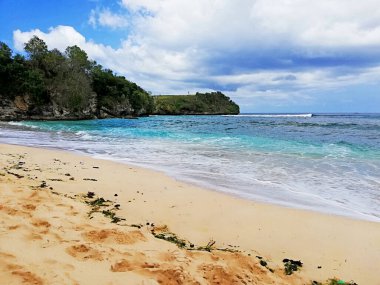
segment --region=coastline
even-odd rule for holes
[[[177,181],[161,173],[150,170],[111,161],[101,160],[64,151],[43,149],[0,144],[1,162],[5,168],[12,156],[23,155],[22,161],[28,169],[23,178],[15,178],[13,174],[6,173],[0,177],[3,187],[8,189],[19,185],[28,186],[32,183],[37,184],[42,180],[56,191],[64,195],[73,195],[94,192],[99,196],[116,202],[121,205],[117,215],[127,218],[129,224],[146,224],[165,225],[178,236],[196,244],[205,245],[211,240],[216,241],[216,246],[226,248],[231,245],[240,251],[265,257],[273,267],[280,267],[284,258],[300,260],[304,263],[302,270],[297,274],[301,279],[322,281],[335,277],[348,281],[353,280],[359,284],[380,284],[376,272],[380,259],[380,223],[357,220],[302,210],[298,210],[248,201],[225,194],[201,188]],[[14,238],[13,231],[4,236],[9,238],[8,243]],[[48,210],[45,218],[50,221]],[[6,251],[2,245],[0,251]],[[16,256],[17,248],[12,254]],[[28,175],[34,179],[28,180]],[[6,205],[5,200],[0,203]],[[17,237],[17,228],[14,232]]]
[[[125,120],[119,119],[72,122],[14,122],[4,124],[0,133],[1,141],[7,143],[73,151],[96,158],[107,159],[160,171],[174,178],[204,188],[208,188],[236,195],[245,199],[266,203],[373,221],[380,221],[377,194],[379,186],[380,154],[378,147],[380,141],[372,139],[377,133],[380,118],[358,118],[354,116],[333,118],[323,116],[310,119],[253,119],[258,125],[251,125],[252,118],[212,116],[203,117],[185,116],[175,119],[167,116],[136,120]],[[334,136],[341,127],[348,128],[349,132],[339,137]],[[256,135],[254,130],[263,128],[268,135]],[[350,120],[361,126],[352,128]],[[300,134],[304,134],[303,138],[296,138]],[[323,134],[323,130],[327,131],[330,135]],[[369,126],[373,131],[365,131]]]

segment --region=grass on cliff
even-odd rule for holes
[[[167,114],[171,115],[182,114],[239,114],[239,106],[232,101],[231,99],[220,92],[213,92],[211,93],[197,93],[194,95],[162,95],[154,97],[155,108],[154,113],[159,114]]]

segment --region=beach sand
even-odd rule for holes
[[[337,278],[347,281],[354,280],[357,284],[380,285],[380,223],[355,220],[336,216],[286,208],[249,201],[186,184],[154,171],[62,151],[6,145],[0,145],[0,284],[311,284],[312,280],[324,282],[330,278]],[[284,273],[283,258],[302,261],[303,267],[289,276]]]

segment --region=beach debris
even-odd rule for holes
[[[176,244],[179,248],[185,248],[187,243],[185,240],[178,238],[175,234],[171,232],[161,233],[155,233],[153,230],[152,233],[156,238],[168,241],[169,242]]]
[[[66,173],[63,175],[67,176],[71,176],[71,174],[70,173]]]
[[[98,169],[100,168],[98,166],[94,166],[91,168]]]
[[[51,181],[62,182],[63,180],[59,178],[54,178],[50,179],[47,179]]]
[[[105,217],[109,218],[111,221],[111,223],[118,223],[121,221],[125,221],[125,219],[120,217],[116,216],[116,211],[120,209],[120,204],[116,204],[110,200],[106,200],[102,197],[96,197],[95,193],[90,191],[86,193],[88,194],[83,195],[84,201],[87,204],[91,206],[91,209],[88,214],[89,218],[92,219],[94,213],[100,213]]]
[[[282,260],[283,261],[285,269],[284,270],[286,275],[289,275],[293,274],[294,271],[298,271],[299,266],[300,267],[302,267],[303,263],[299,260],[298,261],[286,258]]]
[[[264,260],[260,260],[260,265],[264,266],[265,268],[267,266],[267,262]]]
[[[119,195],[115,193],[114,196],[117,197]]]
[[[24,178],[24,176],[18,174],[13,172],[7,171],[7,173],[14,176],[19,179],[22,178]]]
[[[143,225],[139,224],[131,224],[130,227],[135,227],[139,229],[143,227]]]
[[[111,210],[103,210],[102,213],[105,217],[107,217],[111,219],[111,223],[117,223],[126,219],[118,217],[117,217],[115,212],[114,212]]]
[[[335,279],[335,278],[333,279],[329,279],[327,284],[330,285],[358,285],[358,284],[351,280],[352,281],[346,282],[345,281],[340,279]],[[322,283],[317,283],[318,285]]]
[[[268,266],[268,262],[263,259],[264,258],[260,256],[256,256],[256,259],[257,257],[260,261],[259,260],[260,265],[268,269],[269,271],[273,273],[274,271],[273,269]],[[247,255],[250,256],[250,254]]]
[[[39,187],[42,188],[46,188],[47,186],[46,181],[42,181]]]
[[[204,248],[205,250],[211,252],[212,249],[216,242],[217,241],[211,240],[210,240],[206,246]]]
[[[175,233],[171,232],[167,226],[166,225],[160,226],[154,226],[153,222],[150,225],[152,229],[151,230],[152,235],[157,238],[160,239],[176,244],[179,248],[189,250],[205,251],[210,252],[213,250],[223,251],[230,252],[237,252],[239,251],[231,248],[218,248],[213,246],[217,243],[212,239],[204,246],[197,246],[193,243],[186,240],[178,237]],[[149,225],[149,223],[146,224]]]
[[[84,181],[99,181],[97,179],[91,178],[83,178]]]
[[[109,206],[109,205],[105,203],[110,202],[112,201],[106,200],[105,199],[101,197],[102,198],[96,198],[95,200],[91,201],[89,201],[85,202],[91,205],[91,206],[95,206],[99,207],[104,206]]]

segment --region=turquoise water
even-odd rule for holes
[[[1,123],[0,128],[0,142],[58,148],[82,152],[100,158],[110,159],[143,166],[163,171],[176,178],[248,199],[342,215],[363,219],[380,221],[380,114],[351,114],[289,115],[247,115],[234,116],[157,116],[135,120],[117,119],[82,121]]]

